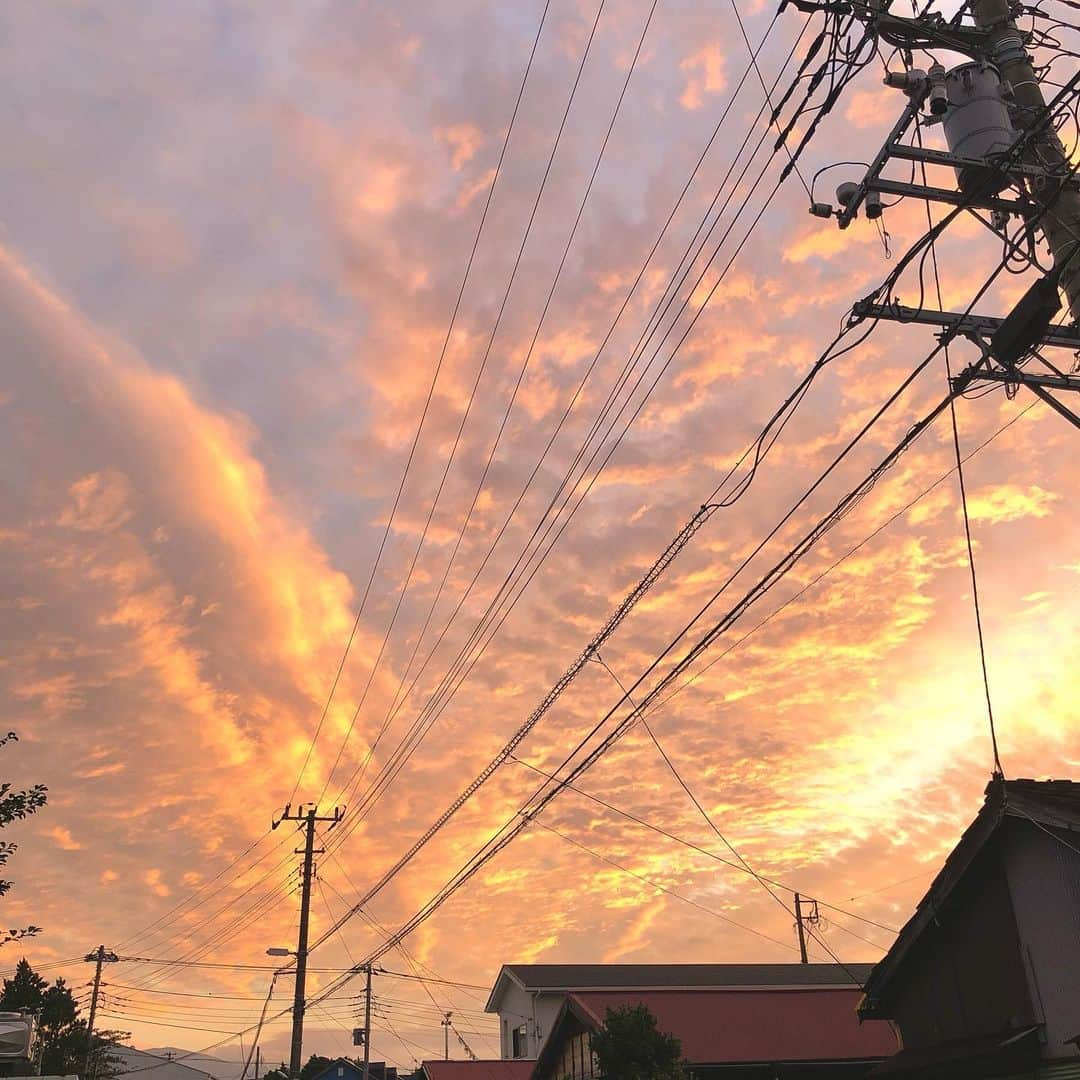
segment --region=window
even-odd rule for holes
[[[524,1058],[528,1056],[527,1026],[523,1024],[512,1031],[512,1057],[516,1059],[519,1058]]]

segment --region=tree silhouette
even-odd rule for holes
[[[12,783],[4,782],[0,784],[0,828],[29,816],[46,804],[47,790],[44,785],[39,784],[24,790],[13,790]],[[35,935],[40,932],[40,927],[32,926],[0,930],[0,946],[14,940],[18,940]],[[10,841],[0,841],[0,867],[5,866],[17,849],[17,844]],[[0,896],[6,895],[14,885],[12,881],[0,878]],[[0,749],[18,738],[14,732],[8,732],[6,736],[0,737]]]
[[[592,1035],[591,1046],[601,1076],[609,1080],[687,1080],[687,1074],[681,1062],[681,1044],[678,1038],[660,1031],[655,1017],[644,1004],[606,1010],[604,1027]]]

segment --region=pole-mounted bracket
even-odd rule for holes
[[[939,327],[946,331],[950,338],[958,336],[971,337],[975,335],[992,338],[1005,320],[1001,318],[973,313],[969,314],[913,308],[896,304],[878,304],[863,299],[852,306],[852,315],[860,319],[869,318],[904,323],[913,323]],[[1036,347],[1057,347],[1074,351],[1080,349],[1080,328],[1059,324],[1049,324],[1038,341],[1034,343]]]

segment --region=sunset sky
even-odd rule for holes
[[[596,0],[551,0],[467,283],[385,547],[373,573],[541,19],[542,0],[111,3],[10,0],[0,8],[3,81],[0,264],[0,576],[4,725],[21,739],[3,750],[4,779],[49,785],[49,806],[4,835],[19,841],[3,925],[44,927],[34,942],[6,950],[82,987],[90,965],[64,962],[103,943],[123,955],[257,966],[260,970],[113,964],[101,1024],[131,1032],[136,1046],[199,1048],[239,1061],[270,984],[268,946],[296,947],[296,835],[270,822],[289,799],[355,806],[421,715],[434,721],[377,803],[327,836],[311,912],[316,936],[347,910],[500,748],[716,485],[836,333],[852,301],[872,291],[927,224],[920,202],[886,212],[892,259],[871,221],[844,230],[807,214],[808,196],[792,175],[704,304],[787,160],[765,145],[735,189],[709,253],[745,198],[748,204],[670,336],[651,339],[646,377],[577,490],[580,504],[453,696],[432,697],[545,515],[717,189],[733,190],[729,169],[763,102],[757,75],[748,76],[638,286],[631,287],[749,62],[730,3],[606,0],[553,159],[550,155],[598,9]],[[724,835],[757,871],[882,925],[830,911],[821,934],[843,961],[877,960],[979,804],[992,763],[949,419],[944,416],[798,566],[691,669],[701,675],[649,718],[652,731]],[[791,919],[750,877],[568,791],[477,876],[381,964],[487,987],[503,962],[789,961],[798,957]],[[959,429],[965,467],[994,711],[1007,776],[1076,777],[1079,761],[1077,432],[1033,398],[997,390],[958,402]],[[713,515],[601,653],[625,686],[637,679],[936,342],[926,327],[885,325],[824,368],[742,499]],[[387,930],[404,923],[537,787],[538,775],[509,762],[368,909]],[[437,1009],[450,1008],[479,1056],[498,1055],[482,991],[380,976],[373,1048],[393,1063],[442,1055]],[[730,860],[639,724],[580,783],[603,800]],[[841,466],[722,594],[714,618],[731,605],[946,392],[940,355]],[[874,60],[824,121],[800,163],[807,182],[825,164],[873,155],[904,104]],[[548,770],[622,697],[611,673],[590,663],[517,754]],[[1000,244],[972,217],[960,217],[938,248],[945,308],[963,310],[1000,259]],[[361,980],[309,1015],[305,1052],[349,1053]],[[373,925],[355,917],[311,955],[314,969],[343,969],[378,945]],[[771,84],[805,24],[794,7],[779,17],[759,58]],[[540,318],[649,13],[645,38],[544,319]],[[364,612],[311,759],[304,761],[365,590]],[[1026,286],[1004,274],[976,308],[1002,314]],[[739,7],[752,44],[765,34],[775,9],[763,2]],[[288,1017],[263,1032],[264,1061],[288,1057]],[[943,477],[934,489],[804,593],[810,582]],[[814,195],[827,201],[852,167],[825,172]],[[535,203],[535,214],[501,318],[498,312]],[[964,341],[950,351],[955,369],[977,356]],[[273,1014],[288,1006],[287,976],[274,987]],[[914,305],[920,286],[912,272],[897,291]]]

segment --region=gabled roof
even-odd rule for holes
[[[592,1031],[602,1027],[607,1009],[644,1004],[657,1019],[659,1029],[680,1039],[683,1057],[693,1066],[720,1065],[880,1061],[896,1052],[898,1044],[889,1024],[877,1020],[861,1024],[855,1014],[861,992],[855,988],[806,987],[790,989],[715,989],[582,992],[569,995],[541,1055],[541,1063],[560,1051],[560,1033],[576,1020]]]
[[[503,965],[485,1007],[488,1012],[498,1011],[498,1002],[508,984],[512,983],[529,992],[561,992],[628,989],[714,987],[770,988],[812,986],[851,987],[854,977],[864,981],[874,965],[866,964],[841,965],[835,964],[721,964],[559,964]]]
[[[529,1060],[478,1060],[476,1061],[423,1061],[422,1067],[427,1080],[530,1080],[535,1061]]]
[[[874,966],[866,985],[866,996],[859,1010],[862,1017],[878,1016],[881,997],[911,949],[945,904],[976,858],[986,847],[1004,821],[1009,818],[1028,820],[1036,827],[1080,831],[1080,783],[1066,780],[1037,781],[1029,779],[1006,780],[996,775],[986,786],[983,806],[950,854],[911,917],[901,930],[887,954]]]
[[[321,1080],[325,1077],[337,1077],[339,1067],[345,1070],[345,1074],[362,1074],[363,1066],[356,1061],[343,1057],[339,1057],[330,1061],[327,1065],[314,1076],[311,1080]],[[373,1077],[374,1075],[381,1076],[388,1073],[396,1076],[396,1069],[387,1066],[384,1061],[370,1062]]]

